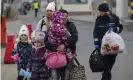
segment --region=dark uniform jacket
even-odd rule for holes
[[[116,15],[110,15],[112,16],[106,15],[102,16],[98,16],[95,23],[95,27],[93,33],[94,40],[94,44],[97,45],[101,46],[101,43],[102,39],[105,34],[109,29],[109,28],[113,28],[113,31],[117,33],[119,33],[123,30],[123,26],[120,24],[119,19]]]

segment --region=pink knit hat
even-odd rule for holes
[[[44,41],[45,35],[43,32],[35,32],[35,36],[33,41],[39,40],[40,41]]]

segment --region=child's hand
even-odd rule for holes
[[[61,45],[59,45],[57,49],[59,51],[64,51],[65,47],[65,45],[63,44]]]

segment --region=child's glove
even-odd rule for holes
[[[28,68],[26,72],[24,69],[20,69],[19,75],[21,76],[25,76],[23,77],[28,80],[29,79],[31,78],[31,74],[33,73],[29,72],[28,73]]]
[[[98,49],[100,48],[99,45],[95,45],[95,48]]]
[[[31,72],[26,71],[24,75],[24,78],[29,79],[31,78],[32,74]]]
[[[17,53],[14,55],[10,57],[16,62],[19,62],[20,60],[19,54]]]
[[[19,74],[20,76],[24,76],[24,75],[26,71],[25,70],[21,68]]]
[[[108,29],[111,31],[115,30],[111,27]]]
[[[111,26],[109,29],[109,33],[114,30]]]

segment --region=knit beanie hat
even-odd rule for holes
[[[51,3],[50,2],[46,8],[46,10],[50,10],[55,11],[55,4],[56,3],[52,2]]]
[[[109,11],[109,7],[107,3],[103,3],[99,5],[98,9],[99,11],[108,12]]]
[[[22,25],[19,31],[18,38],[17,37],[16,42],[20,42],[20,36],[22,35],[26,35],[28,37],[28,41],[26,42],[31,42],[29,37],[29,33],[28,29],[26,25]]]
[[[33,42],[38,41],[36,40],[44,42],[45,36],[46,35],[42,32],[35,32],[34,38]]]

